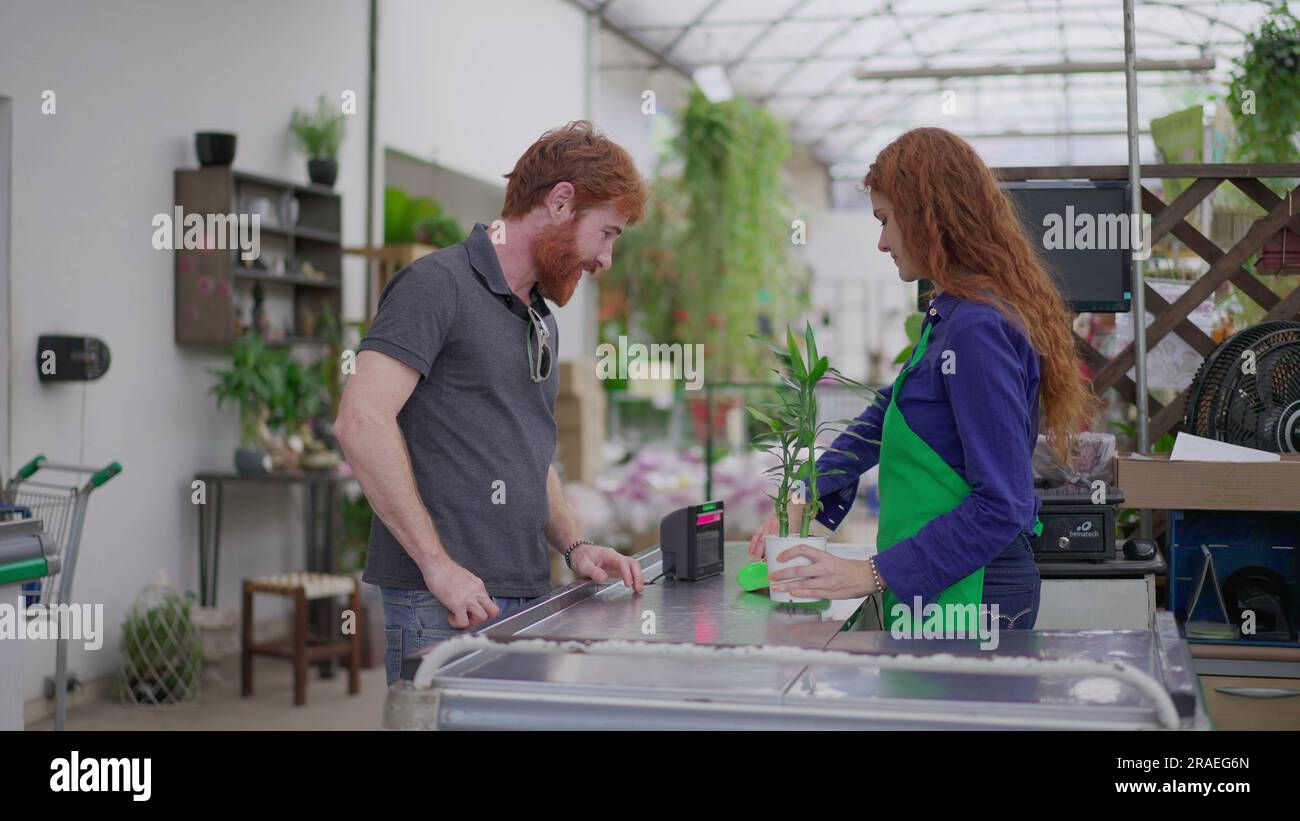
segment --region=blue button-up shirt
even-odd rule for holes
[[[900,600],[909,602],[918,594],[927,603],[952,584],[990,562],[1021,533],[1033,534],[1040,501],[1034,491],[1031,455],[1038,436],[1040,358],[1024,332],[994,306],[945,294],[936,295],[925,321],[933,325],[925,353],[906,376],[898,406],[910,428],[971,487],[971,492],[955,509],[932,520],[917,533],[876,556],[877,566],[887,585]],[[819,477],[817,487],[825,508],[817,519],[830,529],[836,529],[855,499],[860,475],[879,462],[879,447],[842,434],[831,447],[857,454],[857,459],[829,451],[818,460],[818,471],[841,469],[846,473]],[[879,440],[892,386],[848,428],[861,436]]]

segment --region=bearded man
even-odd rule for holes
[[[559,385],[557,325],[544,299],[563,307],[585,274],[598,275],[612,266],[614,240],[643,214],[647,191],[630,155],[584,120],[547,132],[525,152],[509,175],[502,217],[490,227],[477,223],[467,240],[425,256],[398,272],[386,287],[342,397],[334,432],[375,513],[363,579],[382,588],[387,643],[386,668],[390,685],[399,678],[402,659],[435,642],[522,607],[551,590],[548,546],[561,554],[577,575],[600,582],[617,577],[638,594],[644,583],[638,562],[586,539],[566,503],[552,460],[558,439],[554,411]]]

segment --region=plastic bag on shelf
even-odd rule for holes
[[[1032,456],[1032,464],[1035,475],[1047,489],[1066,486],[1089,487],[1097,479],[1113,484],[1113,466],[1116,453],[1116,440],[1114,435],[1106,433],[1084,432],[1072,438],[1070,459],[1068,464],[1062,462],[1048,444],[1045,436],[1040,434]]]

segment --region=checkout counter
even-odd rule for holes
[[[1110,629],[1001,631],[996,648],[982,649],[980,639],[920,640],[897,638],[872,627],[873,599],[868,599],[849,630],[842,603],[784,604],[772,602],[765,592],[745,593],[736,581],[736,570],[747,561],[745,542],[726,542],[724,573],[696,581],[659,578],[637,597],[621,583],[575,582],[516,612],[403,660],[402,680],[388,690],[383,727],[401,729],[1210,729],[1188,648],[1169,613],[1156,613],[1146,626]],[[647,582],[660,576],[663,556],[657,546],[637,555]]]

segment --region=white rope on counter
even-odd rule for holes
[[[599,641],[516,639],[500,642],[483,635],[464,635],[443,641],[423,658],[414,678],[415,689],[429,689],[439,671],[448,661],[469,651],[490,650],[506,653],[546,654],[558,651],[591,655],[647,658],[702,659],[724,659],[744,661],[766,661],[811,665],[912,672],[965,673],[980,675],[1036,675],[1099,676],[1130,684],[1152,700],[1159,723],[1167,729],[1178,729],[1180,721],[1171,697],[1161,684],[1147,673],[1121,661],[1066,660],[1029,657],[999,657],[973,658],[945,653],[921,656],[904,654],[888,655],[855,654],[842,651],[763,645],[738,647],[615,639]]]

